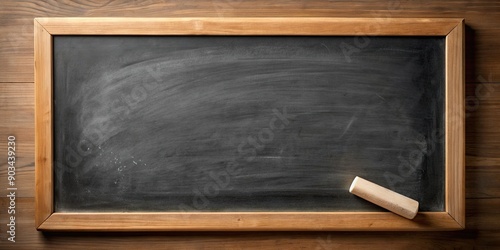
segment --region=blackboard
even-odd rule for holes
[[[445,211],[444,127],[445,37],[395,37],[309,36],[57,36],[53,37],[53,84],[54,208],[56,212],[157,211],[382,211],[377,207],[350,194],[347,189],[357,175],[420,201],[420,211]]]

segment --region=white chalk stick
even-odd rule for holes
[[[366,180],[357,176],[356,176],[352,183],[350,187],[349,192],[386,209],[408,219],[413,219],[417,214],[419,205],[418,201],[412,199],[388,189]]]

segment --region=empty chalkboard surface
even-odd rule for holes
[[[382,211],[376,206],[349,193],[347,188],[357,174],[419,201],[421,211],[444,211],[443,105],[444,93],[444,37],[372,37],[366,40],[362,49],[353,50],[355,37],[215,37],[161,36],[157,37],[129,36],[54,36],[54,149],[56,165],[55,172],[55,211],[176,211],[180,210],[225,211]]]
[[[39,230],[414,230],[461,229],[464,224],[464,142],[463,19],[386,19],[383,23],[367,18],[39,18],[35,22],[35,138],[36,180],[35,221]],[[412,220],[397,216],[349,193],[348,188],[356,175],[420,201],[420,213]],[[361,35],[358,31],[364,27],[367,31]]]

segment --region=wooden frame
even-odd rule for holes
[[[405,18],[386,19],[382,21],[366,18],[156,18],[36,18],[34,22],[35,74],[35,152],[36,180],[35,221],[37,230],[120,231],[182,231],[233,230],[246,231],[267,230],[407,230],[452,230],[463,229],[465,224],[465,189],[464,64],[464,19],[436,18],[425,19]],[[445,212],[420,212],[414,220],[409,220],[388,212],[191,212],[119,213],[54,213],[53,202],[52,60],[52,35],[307,35],[328,36],[345,35],[398,36],[446,36],[445,129]],[[362,27],[372,27],[362,33],[355,31]]]

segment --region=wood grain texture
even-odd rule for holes
[[[365,30],[362,35],[388,36],[401,35],[407,36],[414,35],[447,35],[461,19],[449,19],[431,18],[427,19],[403,18],[397,18],[387,19],[383,25],[378,24],[374,18],[316,18],[312,17],[300,18],[243,18],[238,17],[232,18],[204,18],[200,17],[194,18],[112,18],[35,18],[51,35],[173,35],[333,35],[360,35],[359,27],[375,27]]]
[[[412,221],[389,212],[274,212],[191,212],[189,213],[54,213],[37,229],[47,231],[186,231],[410,231],[455,230],[462,229],[447,212],[427,212],[419,213]]]
[[[3,142],[7,137],[12,135],[16,137],[16,180],[19,185],[16,193],[18,197],[32,197],[34,188],[34,162],[33,158],[34,152],[34,98],[33,83],[0,83],[0,115],[3,119],[0,125],[0,137]],[[7,176],[7,161],[3,159],[0,163],[0,180],[6,180]],[[7,143],[0,143],[0,152],[7,152]],[[0,188],[0,197],[5,197],[8,193],[8,189]]]
[[[0,15],[0,78],[1,82],[33,82],[33,24],[33,20],[30,18],[19,18],[5,19]]]
[[[500,199],[467,199],[467,221],[466,230],[445,232],[287,232],[109,232],[89,233],[85,232],[71,233],[50,232],[42,234],[34,228],[33,219],[34,213],[33,198],[22,198],[18,200],[17,243],[11,244],[7,243],[3,235],[0,247],[8,247],[8,249],[50,249],[59,248],[70,249],[107,248],[168,249],[265,249],[275,249],[280,247],[288,249],[343,249],[347,248],[360,249],[387,249],[389,240],[391,249],[421,248],[427,249],[442,248],[491,248],[500,245],[500,212],[494,208],[500,206]],[[4,216],[0,220],[0,230],[6,231],[6,220]],[[0,206],[5,207],[7,199],[3,197],[0,200]]]
[[[500,147],[500,132],[498,127],[492,124],[500,124],[500,117],[497,110],[500,105],[500,84],[488,84],[483,82],[478,84],[467,84],[467,95],[465,100],[466,104],[466,126],[467,130],[466,139],[467,165],[482,166],[499,166],[497,161],[500,157],[498,150]]]
[[[466,230],[455,232],[335,232],[251,232],[219,233],[215,232],[143,233],[57,233],[42,234],[34,229],[34,198],[19,198],[18,243],[9,244],[4,233],[0,234],[0,248],[13,249],[88,249],[97,245],[102,248],[195,249],[244,249],[249,248],[272,249],[280,248],[293,249],[387,249],[390,238],[390,248],[399,249],[424,248],[463,249],[493,249],[500,245],[499,207],[500,203],[500,128],[496,125],[500,123],[500,84],[500,59],[500,29],[497,25],[500,21],[500,4],[496,1],[483,0],[437,1],[424,0],[414,1],[396,1],[390,6],[387,1],[289,1],[281,0],[272,2],[261,0],[235,2],[203,0],[195,1],[144,1],[131,3],[125,0],[106,1],[100,2],[75,0],[46,1],[24,0],[8,0],[0,2],[0,84],[13,90],[8,92],[0,91],[0,115],[7,118],[0,121],[0,141],[5,142],[6,135],[15,134],[19,145],[25,148],[17,152],[26,156],[23,165],[25,170],[20,175],[19,192],[25,197],[34,197],[34,145],[33,100],[9,105],[3,105],[34,91],[33,78],[33,18],[52,16],[132,16],[140,17],[207,16],[285,16],[378,17],[382,18],[388,15],[392,17],[466,17],[466,56],[467,60],[466,137],[467,168],[466,173]],[[6,217],[0,216],[0,232],[6,232]],[[0,181],[5,179],[5,159],[0,164]],[[3,215],[6,199],[1,194],[0,207]],[[0,146],[0,156],[7,155],[3,142]]]
[[[34,60],[35,70],[35,166],[41,166],[35,169],[35,201],[37,209],[35,215],[35,221],[36,225],[40,225],[53,211],[53,203],[52,160],[53,156],[52,135],[52,37],[35,19],[34,24],[34,38],[35,56]]]
[[[464,99],[465,95],[464,68],[464,31],[465,27],[462,20],[446,37],[446,91],[445,132],[446,182],[446,211],[463,227],[465,224],[465,146],[465,110]]]

